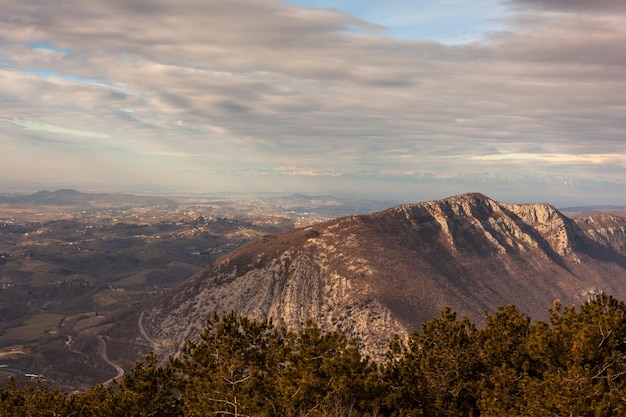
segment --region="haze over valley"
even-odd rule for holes
[[[164,197],[124,194],[91,194],[69,189],[23,194],[0,195],[0,357],[24,373],[43,375],[70,389],[104,381],[110,377],[111,365],[102,360],[101,343],[97,337],[118,320],[123,320],[129,306],[138,306],[147,299],[163,292],[190,277],[216,259],[251,239],[351,213],[374,211],[385,207],[385,202],[340,199],[330,196],[280,195],[221,195]],[[135,346],[118,346],[130,364],[151,348],[140,345]],[[115,355],[114,344],[107,349],[110,355]],[[16,374],[0,369],[0,374],[7,376]],[[61,368],[53,358],[63,358]]]

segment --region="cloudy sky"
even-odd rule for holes
[[[0,189],[74,187],[82,190],[240,192],[297,192],[420,201],[476,190],[502,201],[521,202],[547,201],[559,205],[602,203],[626,205],[626,2],[620,0],[293,0],[0,0]]]

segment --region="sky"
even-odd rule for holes
[[[293,192],[416,202],[478,191],[502,202],[547,202],[557,205],[626,204],[626,3],[622,0],[337,0],[106,0],[0,0],[0,191],[76,188],[82,191],[164,192]]]

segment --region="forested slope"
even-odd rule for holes
[[[557,300],[549,313],[549,320],[535,322],[511,305],[485,317],[485,325],[478,327],[467,318],[459,318],[448,308],[406,339],[394,338],[387,353],[387,361],[378,364],[363,356],[358,345],[339,332],[322,332],[313,322],[296,332],[289,332],[267,321],[254,321],[232,313],[211,318],[198,341],[186,343],[180,355],[161,366],[154,354],[140,362],[114,387],[96,386],[83,393],[65,394],[39,384],[22,387],[10,384],[0,388],[0,416],[209,416],[489,416],[519,415],[558,416],[620,416],[626,414],[626,304],[602,293],[578,308],[562,306]]]

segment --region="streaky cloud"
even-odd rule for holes
[[[27,129],[58,134],[64,134],[81,137],[94,138],[107,138],[110,136],[103,133],[92,131],[88,131],[68,128],[35,121],[27,120],[9,119],[9,121],[19,126],[21,126]]]

